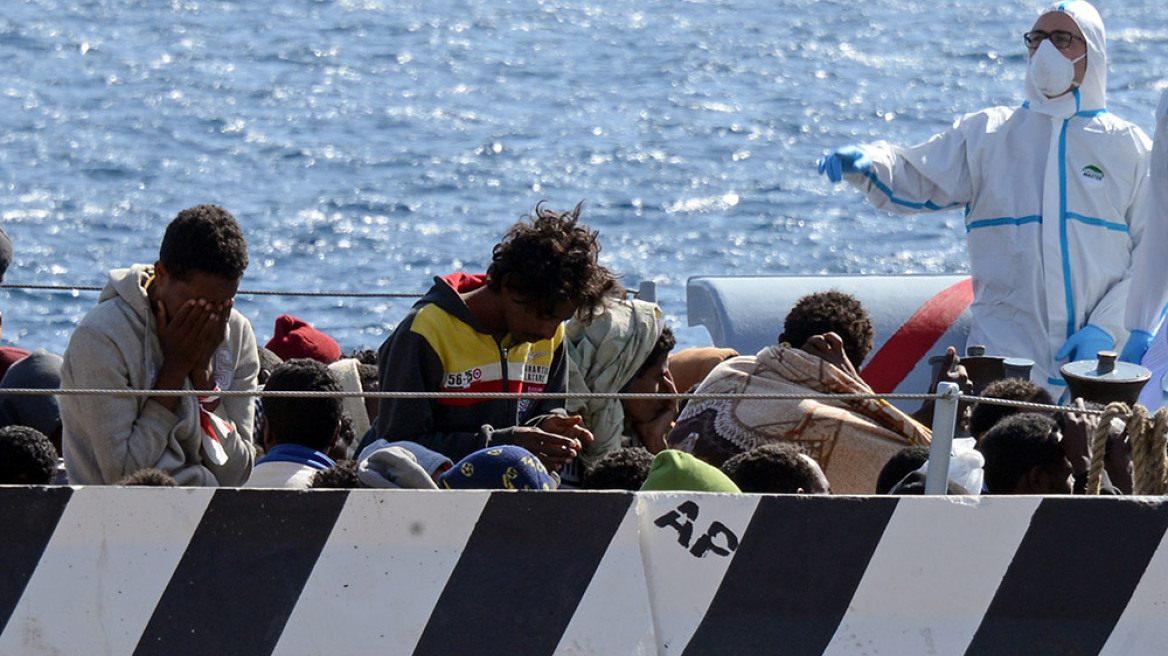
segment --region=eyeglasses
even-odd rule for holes
[[[1067,31],[1059,30],[1048,32],[1037,30],[1026,32],[1023,36],[1024,42],[1028,49],[1034,49],[1038,48],[1042,41],[1048,38],[1055,47],[1061,50],[1068,48],[1076,39],[1085,43],[1085,39]]]

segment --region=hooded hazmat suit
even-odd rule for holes
[[[1141,250],[1141,256],[1137,262],[1127,307],[1128,325],[1154,325],[1161,320],[1168,297],[1168,268],[1164,261],[1164,245],[1168,244],[1168,90],[1161,95],[1156,114],[1155,142],[1151,153],[1146,242],[1150,247]],[[1141,391],[1139,402],[1151,411],[1164,406],[1166,397],[1162,381],[1168,372],[1168,322],[1161,322],[1149,349],[1140,363],[1152,371],[1152,377]]]
[[[1151,330],[1148,325],[1125,323],[1125,310],[1135,257],[1142,245],[1150,141],[1140,128],[1109,113],[1106,108],[1107,59],[1104,27],[1097,10],[1083,0],[1052,4],[1044,13],[1058,11],[1067,13],[1081,29],[1087,44],[1087,67],[1080,87],[1054,98],[1046,98],[1028,76],[1023,107],[994,107],[959,118],[950,129],[920,145],[904,149],[882,142],[861,147],[873,164],[866,173],[851,173],[845,177],[879,208],[905,213],[964,208],[974,293],[969,344],[986,344],[988,354],[1034,359],[1033,379],[1054,391],[1062,391],[1057,352],[1075,332],[1090,324],[1106,332],[1117,346],[1123,345],[1131,329]]]

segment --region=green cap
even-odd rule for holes
[[[648,476],[640,489],[642,491],[686,491],[740,493],[741,491],[732,480],[717,468],[695,458],[691,454],[675,450],[664,450],[654,457]]]

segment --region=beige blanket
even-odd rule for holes
[[[873,494],[878,473],[890,457],[905,446],[929,444],[931,432],[888,402],[874,399],[842,400],[696,400],[688,403],[668,439],[671,446],[718,466],[734,455],[772,441],[784,440],[796,442],[805,452],[819,462],[836,494]],[[838,394],[871,393],[869,386],[822,359],[798,349],[776,345],[765,348],[756,355],[733,358],[716,367],[697,390],[697,394]]]

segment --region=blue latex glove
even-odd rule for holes
[[[1141,360],[1148,349],[1153,339],[1153,334],[1142,330],[1134,330],[1131,333],[1120,356],[1120,360],[1126,362],[1140,364]]]
[[[842,180],[843,174],[860,173],[866,173],[871,170],[872,162],[868,155],[859,146],[845,146],[836,150],[819,162],[818,170],[819,174],[826,174],[832,182],[838,182]]]
[[[1096,326],[1088,324],[1073,334],[1056,354],[1056,361],[1066,358],[1070,361],[1091,360],[1096,359],[1098,351],[1111,351],[1114,347],[1114,339],[1104,330]]]

